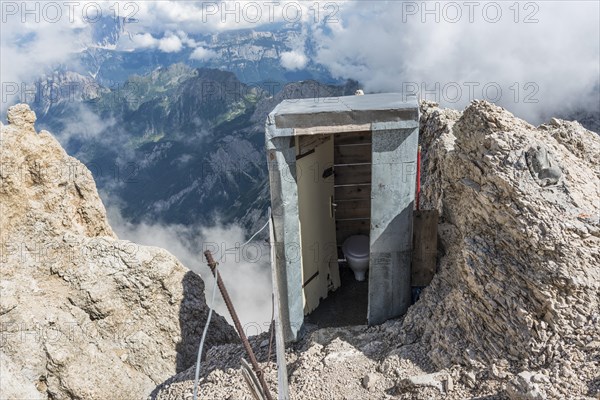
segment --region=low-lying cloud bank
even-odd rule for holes
[[[205,294],[208,304],[211,305],[214,280],[204,258],[203,251],[210,250],[219,264],[219,270],[247,335],[253,335],[268,329],[271,319],[272,307],[271,303],[270,252],[268,243],[264,240],[255,240],[245,246],[237,248],[249,238],[249,234],[242,228],[236,225],[225,225],[218,223],[211,227],[196,226],[170,225],[144,222],[136,224],[127,221],[116,206],[108,206],[107,211],[108,219],[113,229],[120,239],[125,239],[139,244],[164,248],[171,252],[189,269],[199,274],[205,282]],[[222,315],[231,323],[231,319],[220,294],[216,293],[215,310]],[[264,234],[258,236],[265,238]]]

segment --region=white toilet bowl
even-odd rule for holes
[[[365,281],[365,276],[369,266],[369,237],[364,235],[354,235],[347,238],[343,243],[342,250],[350,267],[354,273],[356,281]]]

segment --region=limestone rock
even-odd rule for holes
[[[540,389],[536,383],[534,383],[534,374],[528,371],[523,371],[514,377],[509,383],[507,387],[507,393],[510,400],[544,400],[547,398]]]
[[[26,398],[55,399],[140,399],[148,395],[156,385],[175,373],[192,366],[200,336],[208,312],[203,293],[204,285],[200,277],[188,271],[170,254],[164,250],[118,240],[110,227],[90,173],[84,165],[67,155],[50,133],[43,131],[38,134],[34,129],[35,114],[25,105],[10,107],[8,114],[10,124],[1,126],[0,211],[0,323],[1,331],[0,356],[2,372],[1,398]],[[233,329],[217,314],[213,319],[207,345],[223,344],[237,339]]]
[[[45,395],[38,390],[32,381],[29,381],[25,375],[21,371],[22,367],[15,365],[4,353],[0,352],[0,374],[1,378],[0,391],[0,398],[5,399],[22,399],[41,400],[45,398]]]
[[[367,373],[362,379],[362,385],[365,389],[369,390],[373,389],[379,380],[379,376],[375,373]]]
[[[408,377],[400,381],[399,384],[400,387],[406,390],[413,390],[418,389],[424,387],[430,387],[438,389],[440,393],[444,392],[445,383],[449,379],[447,375],[442,373],[433,373],[429,374],[426,374]]]
[[[504,361],[514,368],[548,371],[562,376],[552,384],[559,398],[585,394],[596,377],[597,362],[584,362],[594,359],[583,337],[597,337],[600,333],[600,237],[599,230],[600,202],[600,137],[577,124],[557,120],[550,125],[536,128],[516,118],[506,110],[487,102],[475,101],[462,113],[441,109],[432,104],[424,104],[421,122],[421,140],[424,150],[421,208],[436,208],[440,213],[440,236],[445,254],[439,261],[439,271],[416,305],[410,308],[404,322],[405,335],[417,338],[430,348],[429,355],[438,367],[456,364],[490,365]],[[540,175],[534,177],[527,159],[532,147],[537,153],[532,170]],[[565,365],[577,369],[578,373],[567,377],[563,371]],[[563,173],[551,170],[547,176],[542,170],[559,165]],[[541,181],[556,177],[549,186]]]
[[[526,158],[529,169],[536,182],[541,186],[547,186],[557,184],[562,174],[561,169],[555,165],[553,158],[549,153],[545,146],[541,144],[536,144],[528,149],[526,153]]]
[[[79,161],[67,155],[55,138],[45,130],[36,135],[33,125],[35,114],[24,103],[9,108],[7,120],[15,122],[2,127],[2,162],[0,172],[1,183],[0,188],[1,203],[0,224],[8,232],[18,231],[22,228],[29,228],[40,234],[51,235],[54,239],[68,232],[89,237],[102,236],[116,238],[106,219],[105,210],[97,192],[93,178],[89,170]]]
[[[36,116],[34,112],[30,110],[29,106],[25,104],[19,104],[9,107],[7,115],[7,119],[9,124],[20,129],[24,131],[31,132],[35,132],[34,124],[36,120]]]

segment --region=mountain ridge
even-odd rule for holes
[[[287,84],[273,94],[272,87],[249,86],[238,80],[233,73],[216,69],[194,69],[182,64],[176,64],[166,68],[159,68],[144,76],[133,76],[118,90],[100,88],[93,99],[57,103],[54,109],[43,109],[38,125],[57,133],[68,152],[83,160],[93,172],[102,193],[112,200],[121,200],[123,216],[135,223],[145,218],[166,223],[213,223],[217,217],[225,223],[236,222],[250,230],[255,229],[266,214],[268,195],[263,129],[266,116],[276,104],[286,98],[315,98],[353,94],[359,84],[350,80],[344,85],[326,85],[311,80]]]

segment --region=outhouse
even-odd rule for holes
[[[397,93],[380,94],[289,100],[282,101],[269,115],[266,122],[266,144],[269,169],[274,248],[273,273],[280,322],[286,342],[297,340],[305,320],[327,297],[340,288],[340,261],[345,260],[344,250],[351,238],[365,237],[368,266],[366,277],[366,323],[373,325],[405,313],[411,302],[411,273],[412,227],[416,180],[419,122],[418,99]]]

